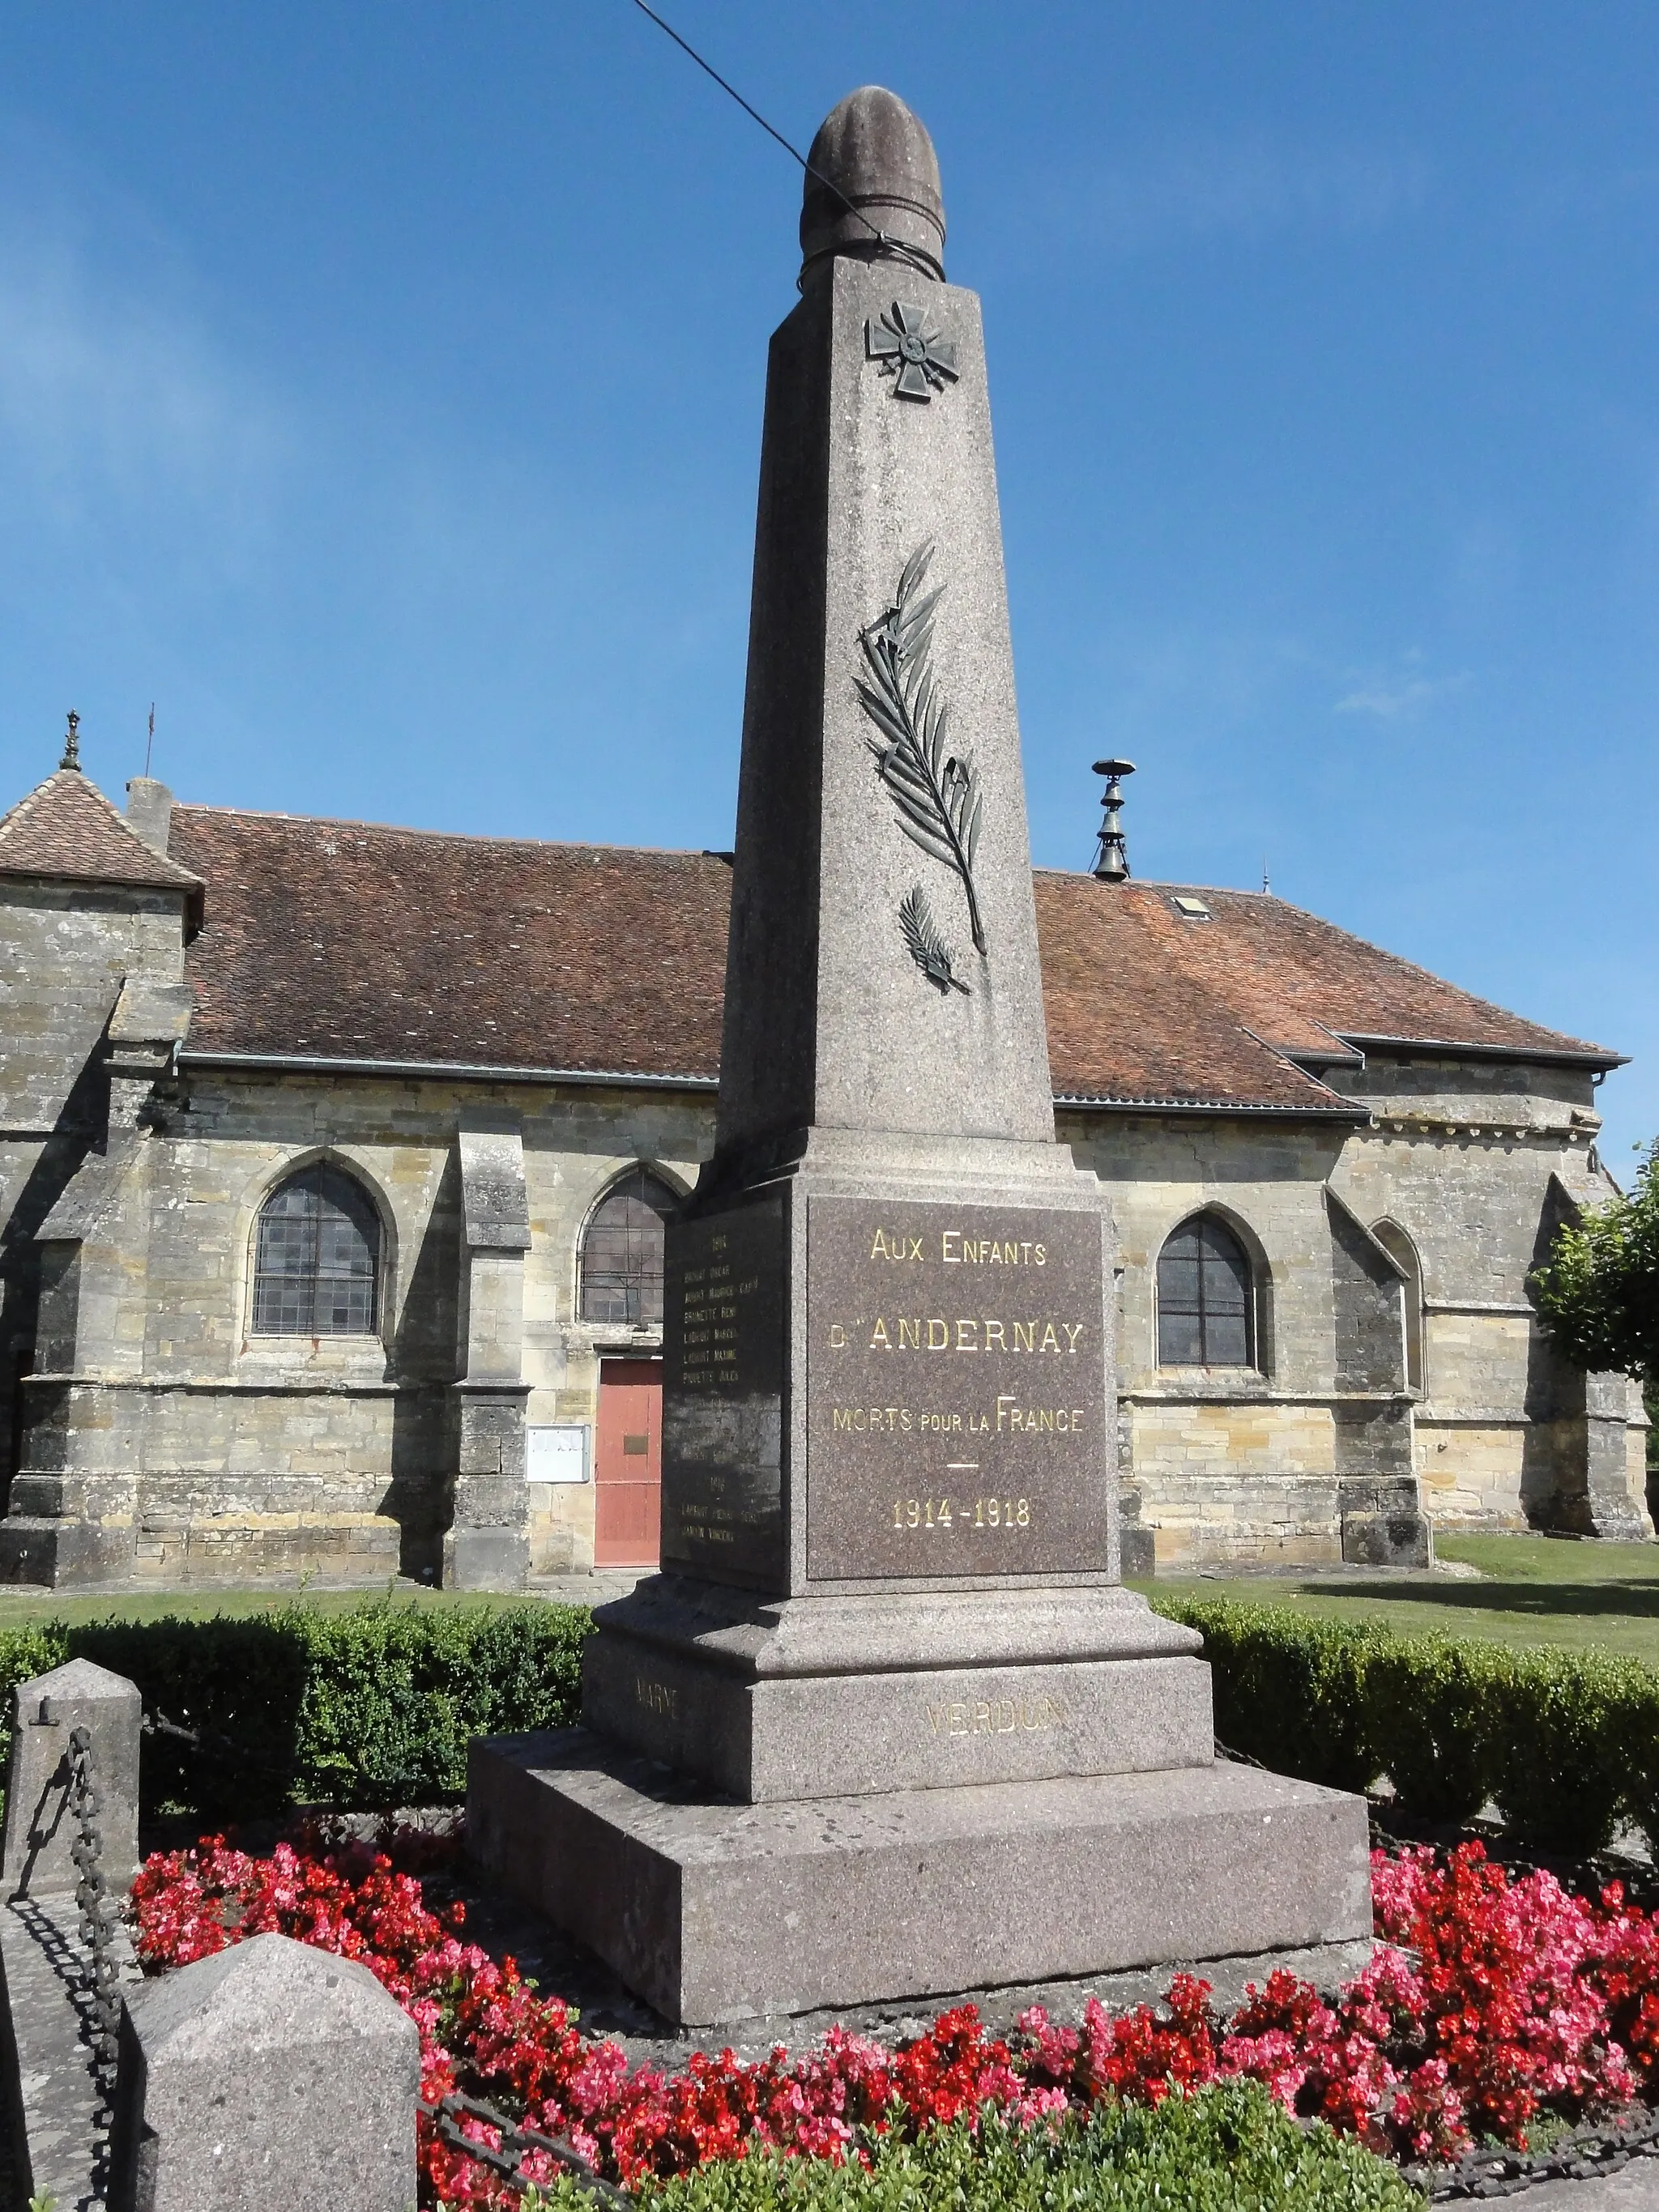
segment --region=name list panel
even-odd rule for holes
[[[781,1202],[775,1198],[714,1217],[669,1225],[665,1259],[665,1371],[662,1565],[719,1579],[769,1586],[784,1570],[781,1419],[785,1308]]]

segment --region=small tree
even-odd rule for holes
[[[1623,1371],[1659,1389],[1659,1139],[1654,1139],[1641,1160],[1631,1193],[1585,1212],[1580,1225],[1564,1224],[1557,1231],[1548,1261],[1528,1279],[1543,1323],[1563,1354],[1593,1372]]]

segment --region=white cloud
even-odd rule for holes
[[[1288,230],[1370,233],[1420,210],[1430,196],[1433,171],[1425,155],[1407,148],[1286,146],[1260,133],[1230,138],[1191,139],[1148,149],[1137,160],[1115,166],[1068,188],[1073,226],[1085,229],[1103,250],[1128,255],[1222,237],[1256,245]]]
[[[125,210],[98,209],[97,247],[65,207],[20,183],[16,160],[0,161],[0,496],[14,516],[27,515],[38,559],[70,552],[90,564],[140,557],[202,576],[238,566],[265,542],[278,493],[299,446],[296,425],[252,366],[217,340],[167,247]]]
[[[1335,713],[1364,714],[1386,721],[1413,718],[1432,702],[1465,690],[1473,679],[1468,671],[1438,678],[1408,673],[1364,681],[1334,703]]]

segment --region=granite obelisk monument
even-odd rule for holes
[[[1194,1634],[1158,1618],[1118,1577],[1112,1226],[1104,1191],[1054,1137],[980,304],[944,277],[945,212],[931,139],[896,97],[867,87],[835,109],[813,142],[802,218],[801,300],[773,337],[766,398],[716,1148],[666,1245],[662,1572],[600,1613],[585,1667],[583,1729],[476,1746],[468,1805],[474,1849],[668,2015],[688,2024],[1364,1939],[1370,1932],[1365,1810],[1360,1801],[1213,1759],[1209,1676]]]

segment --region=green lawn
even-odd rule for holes
[[[265,1591],[209,1590],[68,1596],[11,1594],[0,1586],[0,1627],[14,1627],[54,1619],[74,1624],[116,1619],[125,1621],[147,1621],[166,1617],[190,1620],[253,1616],[300,1602],[328,1613],[338,1613],[386,1598],[386,1585],[367,1589],[288,1589]],[[401,1606],[417,1605],[425,1607],[460,1604],[493,1607],[525,1601],[514,1597],[434,1591],[412,1583],[398,1582],[391,1591],[392,1601]]]
[[[1347,1619],[1378,1618],[1405,1632],[1427,1630],[1483,1636],[1513,1644],[1545,1644],[1603,1649],[1659,1663],[1659,1545],[1561,1541],[1533,1535],[1440,1538],[1438,1557],[1478,1568],[1479,1580],[1430,1576],[1368,1577],[1314,1572],[1301,1576],[1187,1575],[1133,1584],[1149,1596],[1233,1597]],[[376,1590],[328,1589],[58,1596],[0,1593],[0,1628],[55,1618],[75,1623],[112,1618],[131,1620],[255,1614],[301,1601],[329,1612],[345,1611],[385,1594]],[[399,1582],[392,1593],[397,1604],[500,1606],[521,1601],[434,1591]]]
[[[1478,1568],[1479,1580],[1425,1576],[1365,1577],[1312,1571],[1304,1576],[1173,1576],[1133,1584],[1148,1596],[1226,1597],[1273,1603],[1339,1619],[1378,1619],[1403,1632],[1432,1631],[1484,1637],[1510,1644],[1541,1644],[1600,1649],[1659,1664],[1659,1544],[1568,1541],[1533,1535],[1437,1537],[1439,1559]]]

